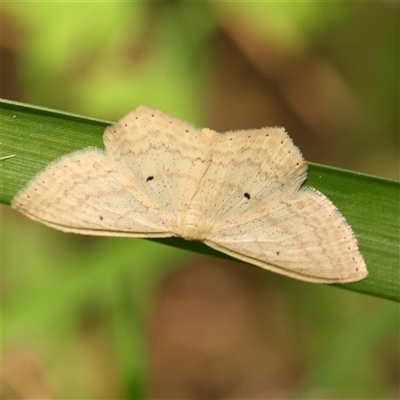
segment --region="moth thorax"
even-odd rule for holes
[[[201,241],[205,239],[209,235],[211,228],[205,223],[204,216],[198,211],[191,210],[188,214],[178,219],[176,226],[176,233],[183,238],[187,240],[192,240]]]

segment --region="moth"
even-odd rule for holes
[[[27,184],[12,200],[11,206],[34,220],[63,231],[90,235],[156,238],[176,236],[189,240],[201,241],[212,248],[246,262],[294,278],[315,283],[341,283],[357,281],[367,276],[366,265],[359,251],[354,233],[344,218],[328,198],[317,190],[300,187],[307,176],[307,165],[300,151],[282,128],[268,128],[218,133],[209,129],[198,129],[161,111],[141,106],[106,129],[103,137],[105,151],[93,148],[76,151],[54,161]]]

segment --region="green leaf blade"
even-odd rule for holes
[[[400,242],[399,238],[400,214],[399,200],[400,196],[399,182],[327,166],[309,163],[308,179],[304,184],[322,192],[334,203],[352,227],[358,240],[359,248],[365,259],[369,273],[367,278],[357,283],[334,285],[347,289],[400,302],[400,281],[399,266]],[[0,102],[1,148],[0,158],[15,153],[15,157],[0,161],[1,175],[0,193],[2,203],[9,204],[14,196],[32,178],[54,160],[73,151],[87,147],[103,148],[102,137],[104,129],[110,122],[98,120],[3,100]],[[197,252],[226,258],[230,258],[215,251],[200,243],[189,242],[176,238],[156,240],[159,242]]]

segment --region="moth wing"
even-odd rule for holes
[[[266,269],[301,280],[319,283],[341,283],[357,281],[367,276],[367,270],[363,258],[358,250],[356,238],[348,224],[329,199],[319,192],[309,189],[299,191],[289,198],[276,199],[269,207],[264,209],[260,214],[247,215],[233,220],[228,224],[216,226],[213,232],[205,241],[207,245],[241,260],[254,264]]]
[[[164,237],[172,235],[168,220],[160,209],[147,198],[124,171],[119,164],[110,159],[101,151],[93,149],[88,149],[73,153],[56,160],[29,182],[12,200],[12,207],[25,214],[32,219],[43,223],[56,229],[83,234],[114,236],[153,237]]]
[[[12,206],[32,218],[59,229],[79,233],[98,235],[167,237],[175,234],[174,227],[179,220],[183,220],[189,203],[196,192],[209,160],[207,151],[210,147],[204,136],[192,126],[157,110],[141,106],[114,125],[106,128],[103,138],[106,150],[105,154],[95,150],[83,150],[65,156],[51,164],[16,195],[12,202]]]
[[[221,134],[207,130],[203,131],[212,133],[212,152],[212,157],[209,167],[202,179],[201,187],[196,197],[200,205],[201,212],[207,224],[211,227],[224,223],[248,213],[258,212],[282,196],[289,196],[300,188],[301,183],[306,179],[307,166],[299,150],[282,128],[264,128],[264,129],[229,132]]]
[[[179,221],[183,219],[193,198],[199,187],[201,179],[208,165],[210,157],[210,147],[209,140],[201,132],[189,124],[162,112],[145,106],[140,106],[134,111],[124,117],[116,124],[106,129],[104,139],[107,155],[119,164],[142,192],[173,221]]]

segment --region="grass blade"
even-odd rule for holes
[[[400,193],[399,182],[331,167],[309,163],[309,174],[305,185],[314,187],[329,197],[342,213],[352,227],[359,241],[359,247],[366,261],[370,276],[362,281],[350,284],[334,285],[340,287],[400,302],[399,245],[400,207],[399,203]],[[91,146],[103,148],[102,139],[104,127],[112,122],[94,119],[3,100],[0,103],[1,143],[0,164],[1,171],[0,198],[2,203],[9,204],[14,195],[31,179],[48,164],[56,158],[76,150]],[[215,251],[200,243],[188,242],[178,238],[156,239],[158,242],[196,252],[227,258],[229,257]],[[11,155],[16,155],[11,158],[3,158]]]

